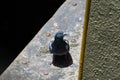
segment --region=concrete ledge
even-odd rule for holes
[[[78,76],[79,58],[80,53],[81,37],[83,25],[84,14],[85,4],[85,0],[66,0],[66,1],[58,10],[54,15],[43,27],[34,38],[30,42],[25,48],[18,56],[14,61],[1,76],[1,79],[4,80],[76,80]],[[69,40],[70,44],[70,54],[72,55],[73,61],[73,65],[70,66],[66,68],[62,68],[54,67],[54,66],[50,64],[52,60],[52,56],[49,52],[48,47],[48,45],[50,41],[54,36],[57,31],[62,31],[67,33],[70,35],[67,37],[65,37]]]

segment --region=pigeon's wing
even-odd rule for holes
[[[66,48],[69,52],[70,48],[69,45],[69,41],[67,40],[65,40],[65,41],[67,45],[66,44]]]
[[[52,45],[53,41],[50,41],[49,48],[50,53],[54,52],[53,51]]]

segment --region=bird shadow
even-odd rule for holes
[[[64,55],[53,55],[53,59],[52,63],[53,65],[58,67],[63,68],[67,67],[73,64],[73,60],[71,55],[72,54],[68,53]]]

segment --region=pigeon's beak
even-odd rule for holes
[[[68,34],[63,34],[64,36],[68,36]]]

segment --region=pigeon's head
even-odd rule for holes
[[[63,40],[63,37],[67,35],[68,34],[64,34],[62,31],[58,31],[60,32],[57,32],[55,36],[55,40],[58,41]]]

